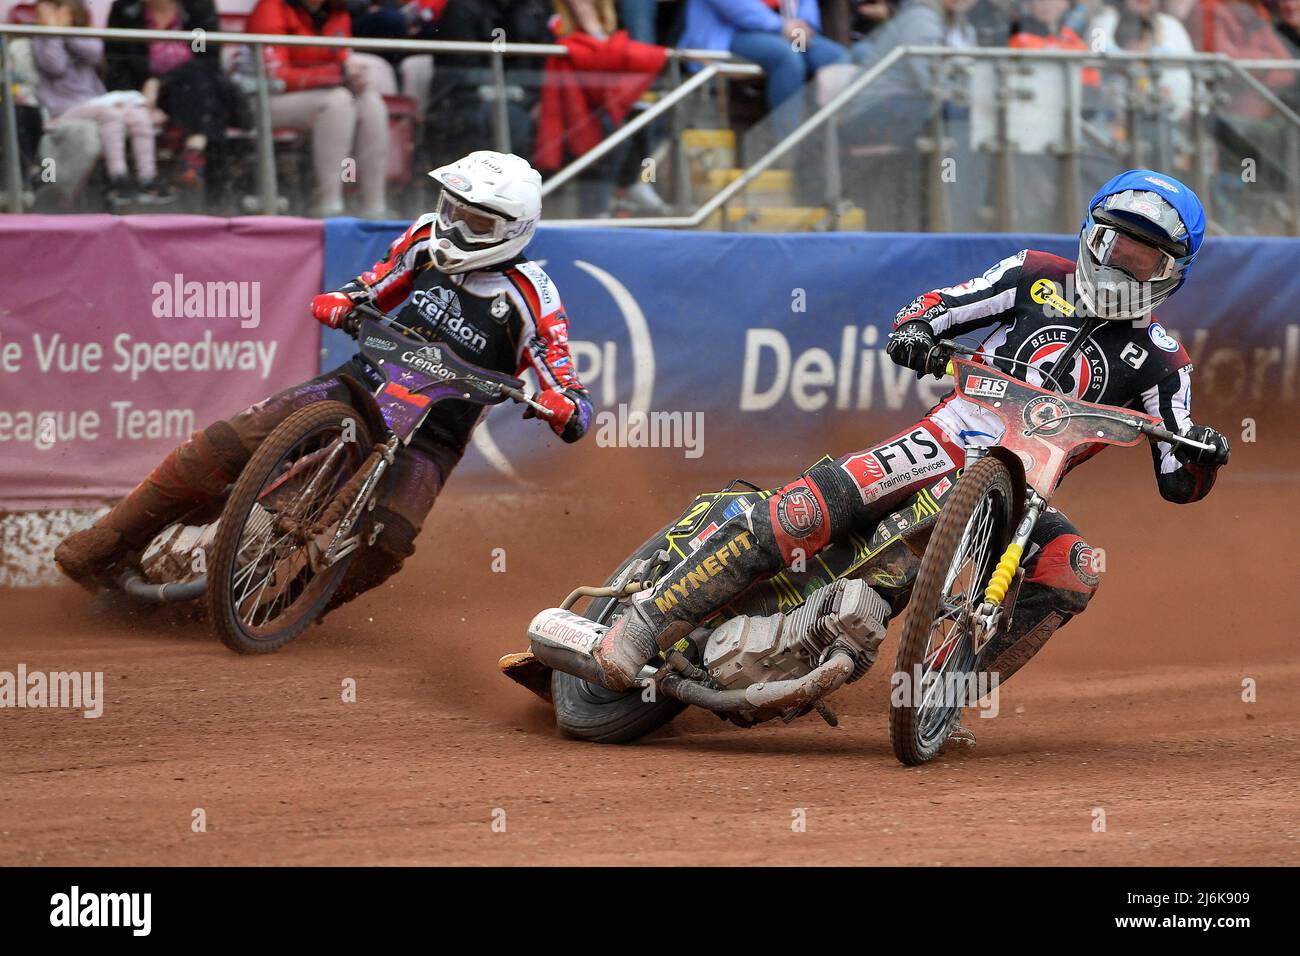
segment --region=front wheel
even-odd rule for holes
[[[1012,535],[1013,486],[1008,468],[996,458],[984,457],[975,462],[956,483],[937,521],[919,568],[900,644],[890,701],[890,734],[895,754],[902,763],[915,766],[933,758],[943,746],[965,703],[974,703],[970,693],[977,675],[977,655],[972,642],[973,617],[983,600],[984,590]]]
[[[347,404],[330,401],[311,404],[292,413],[266,438],[238,477],[223,510],[208,571],[207,597],[211,618],[223,643],[239,653],[267,653],[283,647],[317,617],[345,575],[351,555],[325,567],[320,558],[338,523],[325,527],[327,508],[369,459],[372,438],[359,414]],[[352,533],[365,534],[367,523],[364,516]]]

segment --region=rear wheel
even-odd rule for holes
[[[572,738],[610,744],[627,743],[643,737],[665,725],[684,709],[684,705],[674,699],[660,696],[650,703],[642,699],[643,690],[638,688],[618,693],[555,669],[552,674],[552,699],[557,725],[564,735]],[[625,606],[609,597],[592,601],[582,616],[602,624],[612,625]],[[663,533],[649,540],[628,562],[646,557],[662,546]],[[621,567],[605,584],[609,584],[623,571]]]
[[[965,693],[975,684],[977,657],[972,641],[973,615],[980,605],[989,579],[1010,540],[1013,497],[1011,476],[1003,462],[987,456],[976,461],[959,479],[940,515],[919,568],[897,658],[895,685],[891,694],[890,731],[895,754],[902,763],[913,766],[928,761],[941,750],[965,703],[975,702]]]
[[[289,415],[263,442],[237,479],[223,511],[208,572],[207,596],[210,614],[222,642],[239,653],[267,653],[283,647],[317,617],[345,575],[351,555],[326,568],[320,565],[319,552],[334,530],[321,527],[327,508],[369,457],[372,439],[358,412],[344,403],[329,401],[311,404]],[[352,533],[365,534],[367,523],[364,516]]]

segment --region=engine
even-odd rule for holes
[[[735,617],[711,632],[704,648],[704,667],[722,687],[743,687],[760,682],[777,681],[803,676],[827,658],[832,647],[847,648],[857,664],[849,682],[860,679],[873,664],[887,629],[890,607],[886,601],[862,580],[842,579],[813,592],[801,607],[789,614],[778,614],[762,617]]]

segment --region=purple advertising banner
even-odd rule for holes
[[[22,216],[0,216],[0,273],[5,277],[0,317],[0,511],[92,505],[126,493],[172,448],[214,419],[224,418],[277,390],[315,375],[319,354],[318,329],[307,308],[322,282],[322,223],[284,218],[221,219],[195,216]]]

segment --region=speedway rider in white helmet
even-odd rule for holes
[[[580,439],[587,429],[592,409],[568,351],[568,322],[557,291],[542,269],[522,256],[541,215],[541,176],[520,156],[478,150],[429,174],[442,186],[436,210],[420,218],[392,243],[384,258],[341,289],[314,297],[311,314],[328,327],[341,328],[361,301],[388,312],[402,306],[397,320],[439,341],[475,365],[517,376],[531,368],[541,389],[534,398],[553,413],[546,423],[567,443]],[[265,437],[292,412],[310,402],[330,399],[348,402],[355,388],[376,387],[379,381],[359,354],[335,370],[277,394],[226,420],[215,422],[174,450],[134,491],[89,529],[64,539],[54,557],[66,574],[93,590],[110,579],[119,563],[192,508],[220,494],[234,480]],[[410,444],[400,451],[386,476],[374,517],[383,532],[354,563],[333,601],[335,606],[382,582],[400,568],[447,477],[462,455],[483,407],[453,400],[439,403]]]

